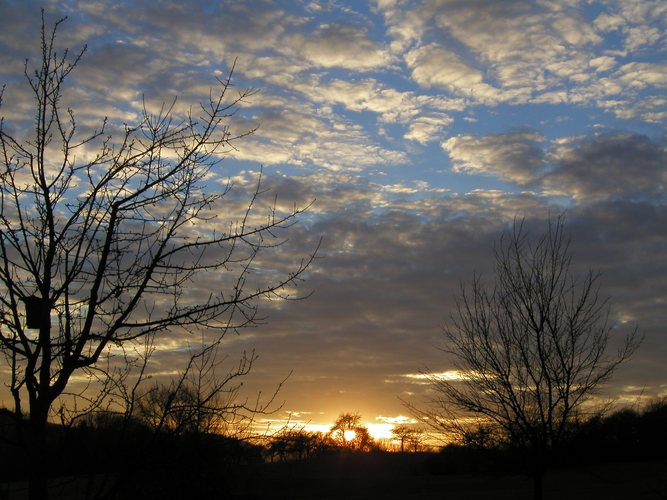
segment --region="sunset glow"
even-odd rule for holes
[[[352,441],[354,440],[356,436],[356,432],[353,430],[347,430],[345,431],[344,432],[344,437],[345,441]]]
[[[379,440],[388,440],[393,439],[392,431],[395,426],[389,423],[369,423],[365,424],[368,429],[370,434],[374,439]]]

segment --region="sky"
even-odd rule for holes
[[[37,56],[41,5],[49,22],[68,15],[57,40],[72,49],[88,48],[70,81],[69,100],[79,120],[88,127],[106,117],[114,124],[136,120],[143,101],[157,103],[178,97],[180,103],[198,103],[234,66],[233,85],[256,90],[229,123],[233,132],[259,128],[227,154],[211,182],[232,178],[236,190],[253,186],[261,167],[265,184],[284,206],[313,204],[290,231],[290,239],[273,262],[280,267],[289,255],[307,255],[322,237],[318,258],[298,292],[307,300],[260,304],[267,324],[224,339],[230,361],[243,350],[255,349],[259,357],[246,383],[247,394],[269,393],[290,373],[279,395],[284,406],[270,418],[326,427],[341,412],[359,412],[371,429],[385,429],[409,415],[402,400],[420,404],[430,393],[419,373],[450,370],[441,329],[448,323],[460,285],[476,273],[492,276],[492,245],[516,218],[525,218],[529,228],[537,234],[551,214],[565,213],[577,270],[599,269],[603,294],[610,298],[615,339],[637,326],[644,338],[641,348],[602,391],[624,404],[667,395],[667,134],[667,4],[662,1],[563,0],[559,1],[468,0],[282,1],[110,1],[0,1],[0,81],[6,85],[2,115],[20,123],[31,111],[22,75],[24,60]],[[178,344],[156,357],[157,370],[179,360]]]

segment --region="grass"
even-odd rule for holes
[[[438,474],[429,472],[434,454],[371,453],[367,454],[343,454],[320,457],[302,461],[260,464],[245,467],[231,482],[227,477],[224,496],[214,497],[235,500],[264,500],[335,499],[360,500],[378,499],[463,500],[532,500],[532,484],[530,478],[522,475],[464,474]],[[667,461],[631,462],[602,464],[552,470],[545,477],[545,500],[667,500]],[[55,478],[51,482],[52,499],[85,499],[86,479],[80,477]],[[27,482],[0,483],[0,499],[15,500],[27,499]],[[127,484],[124,493],[128,494],[135,490],[136,485]]]
[[[307,461],[265,464],[252,471],[246,478],[241,478],[231,497],[236,500],[277,499],[423,499],[468,500],[497,499],[528,500],[532,498],[532,483],[529,477],[521,475],[467,475],[429,474],[428,465],[433,456],[428,454],[364,454],[321,457]],[[623,499],[650,500],[667,499],[667,461],[599,465],[549,471],[545,479],[545,500]]]

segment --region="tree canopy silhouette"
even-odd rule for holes
[[[341,413],[332,426],[329,432],[329,436],[342,448],[357,451],[370,451],[375,447],[375,443],[370,434],[366,426],[361,423],[361,415],[358,413]]]

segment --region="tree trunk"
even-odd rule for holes
[[[49,411],[52,400],[49,399],[51,378],[51,358],[50,310],[42,298],[33,307],[30,327],[39,329],[38,350],[41,360],[38,373],[38,381],[30,395],[30,405],[28,447],[28,456],[29,500],[48,500],[48,479],[50,466],[46,441],[47,426]]]
[[[536,470],[533,475],[533,496],[534,500],[542,500],[543,496],[543,486],[544,470]]]
[[[536,451],[534,450],[532,467],[533,485],[533,496],[534,500],[542,500],[543,496],[543,481],[548,462],[546,449],[541,444]]]
[[[35,411],[30,413],[30,420],[28,441],[29,453],[28,473],[29,485],[29,500],[48,500],[48,489],[49,463],[48,451],[46,444],[46,429],[48,410],[42,411]]]

